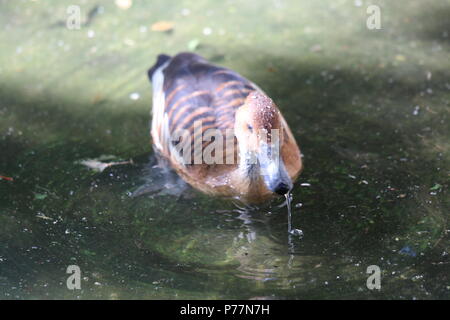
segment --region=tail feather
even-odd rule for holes
[[[171,57],[165,54],[161,54],[159,55],[158,55],[156,63],[148,70],[148,75],[150,82],[152,81],[152,77],[155,71],[161,66],[168,61]]]

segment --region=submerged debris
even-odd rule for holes
[[[121,9],[125,10],[129,9],[132,5],[132,0],[116,0],[115,2],[116,6],[120,8]]]
[[[211,35],[212,33],[212,29],[209,27],[205,27],[203,30],[203,34],[206,36]]]
[[[416,257],[417,254],[416,253],[411,247],[407,246],[404,247],[398,251],[401,254],[408,255],[412,257]]]
[[[174,23],[167,21],[160,21],[155,23],[151,26],[151,30],[153,31],[160,32],[169,32],[173,30],[174,28]]]
[[[44,200],[46,199],[48,195],[47,194],[35,193],[34,196],[35,200]]]
[[[293,229],[289,231],[289,234],[295,236],[299,237],[303,237],[303,231],[299,229]]]
[[[138,100],[140,98],[140,94],[136,92],[132,93],[131,92],[130,96],[129,96],[131,100]]]
[[[104,7],[102,6],[96,5],[88,12],[86,21],[84,24],[84,26],[88,26],[92,24],[94,20],[99,14],[103,14],[104,12]]]
[[[437,183],[432,187],[429,189],[432,191],[440,190],[442,187],[442,185],[438,183]]]
[[[309,183],[301,183],[300,186],[305,187],[309,187],[312,185]]]
[[[41,212],[38,212],[36,215],[36,217],[41,219],[48,220],[54,220],[54,219],[45,215]]]
[[[93,159],[88,159],[80,161],[79,164],[83,165],[95,171],[102,172],[107,168],[113,166],[120,165],[133,164],[133,160],[131,159],[127,161],[109,162],[101,162],[101,160],[105,160],[107,158],[105,157],[99,157],[101,158]]]

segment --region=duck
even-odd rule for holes
[[[148,77],[152,85],[151,138],[155,155],[169,166],[186,182],[194,188],[209,195],[235,199],[246,204],[255,204],[264,202],[277,196],[289,194],[303,167],[300,149],[293,134],[280,110],[271,98],[254,83],[233,70],[213,64],[197,54],[189,52],[183,52],[172,56],[164,54],[158,55],[156,62],[148,71]]]

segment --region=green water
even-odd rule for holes
[[[121,9],[112,1],[14,1],[0,0],[0,174],[14,181],[0,180],[0,299],[255,299],[262,298],[279,299],[450,299],[449,151],[450,43],[450,0],[351,1],[289,1],[285,0],[209,1],[134,1],[128,10]],[[291,127],[304,155],[305,170],[293,190],[293,225],[305,233],[302,239],[287,236],[287,208],[277,208],[282,199],[250,212],[239,211],[232,203],[188,190],[180,196],[173,194],[132,198],[129,194],[144,183],[162,184],[160,178],[152,176],[149,163],[153,160],[149,134],[151,88],[145,74],[159,53],[173,54],[190,49],[217,63],[234,69],[258,84],[276,101]],[[133,159],[133,164],[114,166],[98,173],[80,164],[83,159],[94,159],[111,154],[117,162]],[[82,271],[81,290],[66,289],[66,267],[77,264]],[[68,5],[79,5],[82,19],[81,30],[70,30],[65,26]],[[368,4],[381,6],[381,30],[369,30],[366,26]],[[381,270],[381,290],[369,290],[366,285],[368,265],[378,265]],[[172,32],[151,31],[151,24],[161,21],[173,22]]]

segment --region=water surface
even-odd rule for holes
[[[14,179],[0,179],[0,299],[382,299],[450,299],[449,254],[449,108],[450,86],[449,31],[450,1],[377,1],[382,13],[382,29],[370,31],[366,26],[368,1],[189,1],[134,1],[129,9],[120,8],[112,1],[59,1],[50,5],[45,1],[0,1],[0,175]],[[289,123],[304,155],[305,170],[293,190],[293,226],[304,231],[303,239],[287,236],[287,209],[278,207],[283,199],[251,211],[238,210],[230,201],[211,198],[191,190],[132,198],[130,194],[144,184],[164,184],[161,178],[150,169],[154,159],[149,136],[151,89],[145,74],[159,53],[171,54],[192,50],[221,65],[233,68],[259,85],[276,101]],[[100,159],[134,162],[108,168],[100,173],[79,164],[84,159]],[[77,264],[82,270],[81,290],[66,289],[66,267]],[[80,6],[82,19],[80,31],[66,28],[67,9],[71,4]],[[367,289],[367,266],[378,265],[382,273],[381,290]],[[170,32],[152,31],[151,25],[162,20],[174,25]]]

